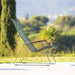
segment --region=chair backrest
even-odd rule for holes
[[[39,51],[33,46],[34,45],[30,43],[29,45],[28,43],[30,40],[25,33],[25,31],[24,31],[22,26],[18,19],[13,20],[15,19],[11,19],[15,26],[18,32],[23,40],[27,45],[31,51],[35,52]]]

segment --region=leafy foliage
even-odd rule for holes
[[[1,0],[0,1],[0,22],[1,20],[1,10],[2,12]],[[1,21],[0,23],[0,35],[1,35]],[[0,37],[1,37],[1,36],[0,36]]]
[[[71,21],[71,25],[70,23],[71,26],[75,26],[75,17],[73,17]]]
[[[0,1],[0,17],[1,15],[2,5],[1,4],[1,0]]]
[[[60,25],[62,27],[67,26],[65,25],[74,26],[75,24],[75,17],[72,18],[72,17],[68,15],[66,16],[58,16],[57,20],[54,22],[56,25]]]
[[[71,16],[59,16],[55,22],[53,23],[57,24],[57,28],[61,31],[61,36],[57,39],[56,43],[60,51],[64,50],[65,51],[63,52],[68,51],[72,52],[74,50],[75,52],[75,47],[74,49],[75,43],[75,38],[74,40],[75,36],[75,17],[72,18]]]
[[[48,25],[46,29],[41,31],[40,33],[43,39],[47,39],[51,42],[55,41],[59,35],[59,33],[54,26],[55,25],[50,25],[52,24]]]
[[[31,40],[35,41],[34,40],[42,39],[38,36],[40,36],[39,33],[34,33],[36,34],[32,34],[28,36],[30,39]]]
[[[2,19],[1,26],[1,39],[2,49],[1,50],[3,51],[7,50],[8,51],[12,50],[14,53],[15,43],[15,37],[14,37],[16,33],[16,30],[11,20],[9,19],[14,18],[12,19],[16,18],[16,8],[15,3],[16,5],[15,0],[9,0],[11,1],[7,0],[1,0],[2,2],[2,8],[1,21]],[[5,53],[6,52],[4,52],[4,53]],[[4,55],[4,54],[3,53],[3,55]]]
[[[27,35],[35,33],[38,33],[41,29],[42,26],[44,26],[46,25],[41,22],[42,21],[32,20],[21,20],[21,22]]]
[[[34,16],[30,19],[33,20],[35,20],[40,21],[45,24],[48,24],[46,23],[50,20],[45,16]]]
[[[75,36],[71,35],[63,35],[59,38],[58,39],[56,42],[57,46],[59,47],[60,51],[64,50],[64,52],[68,50],[68,48],[71,53],[73,49],[72,49],[74,45],[75,48]]]

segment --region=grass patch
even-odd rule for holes
[[[36,62],[37,63],[48,62],[47,57],[25,57],[23,61],[24,62],[28,62],[32,63]],[[58,62],[75,62],[75,57],[69,57],[63,56],[61,57],[55,57],[57,63]],[[0,59],[0,63],[13,63],[15,59],[15,58],[2,57]],[[17,61],[17,63],[21,61],[21,58],[18,58]],[[50,58],[50,59],[53,63],[53,58],[51,57]]]

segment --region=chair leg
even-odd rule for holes
[[[54,63],[51,64],[53,64],[57,63],[56,62],[55,58],[52,51],[53,51],[52,49],[51,53],[52,57],[53,55]]]
[[[21,64],[28,50],[28,48],[27,48],[21,60]]]
[[[51,50],[51,54],[53,57],[54,61],[55,62],[51,64],[54,64],[56,63],[56,61],[52,51],[54,50]],[[49,46],[48,42],[46,40],[47,45]]]
[[[46,51],[46,49],[44,49],[46,55],[49,62],[49,65],[51,65],[51,62],[48,55]]]
[[[49,65],[51,65],[51,61],[50,60],[45,48],[44,47],[43,43],[41,42],[42,47],[43,47],[47,58],[49,62]]]
[[[21,48],[18,54],[15,59],[14,64],[16,63],[17,58],[22,50],[23,46],[24,48],[25,43],[24,43]]]

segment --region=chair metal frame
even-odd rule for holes
[[[45,49],[43,44],[42,41],[40,42],[43,48],[46,56],[49,62],[49,63],[45,65],[43,64],[42,65],[39,64],[39,65],[36,64],[36,65],[28,65],[26,64],[26,65],[24,64],[25,66],[48,66],[52,64],[55,64],[56,63],[55,57],[54,57],[53,52],[52,52],[53,50],[51,50],[51,55],[52,55],[54,62],[54,63],[51,63],[51,62],[45,48]],[[16,63],[16,61],[24,46],[24,45],[28,45],[29,43],[24,43],[19,51],[18,55],[16,57],[14,62],[15,65],[20,65],[20,64]],[[29,48],[27,47],[27,48],[21,60],[21,63],[24,63],[22,62]],[[47,44],[48,45],[48,42],[46,41]],[[21,64],[22,65],[22,64]]]
[[[14,64],[17,65],[16,61],[24,46],[25,45],[27,45],[28,46],[21,60],[21,63],[24,63],[22,62],[29,48],[32,52],[38,52],[42,50],[44,50],[46,56],[49,62],[50,63],[46,65],[55,64],[56,62],[56,61],[54,57],[52,50],[53,51],[52,49],[51,52],[52,57],[53,55],[54,63],[51,63],[51,62],[48,55],[46,51],[46,48],[52,48],[50,47],[55,48],[53,46],[49,46],[48,42],[45,40],[31,41],[30,40],[26,35],[23,29],[23,28],[20,23],[19,20],[15,19],[11,19],[11,20],[14,24],[14,25],[19,33],[24,42],[24,43],[21,48],[18,54],[15,59]],[[33,45],[33,43],[41,43],[42,47],[41,49],[37,50]],[[45,48],[42,42],[46,42],[47,44],[47,46]],[[21,29],[20,30],[20,28],[21,28]],[[22,35],[22,33],[23,33],[23,34]],[[31,45],[32,45],[32,46],[31,47]]]

